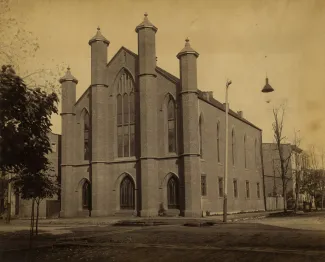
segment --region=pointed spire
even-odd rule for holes
[[[101,34],[100,28],[98,25],[97,30],[97,31],[96,35],[89,40],[89,45],[90,45],[95,42],[97,41],[101,41],[108,45],[111,43]]]
[[[177,54],[177,58],[179,58],[184,55],[189,54],[194,54],[197,58],[199,55],[190,45],[190,41],[188,37],[185,40],[185,47]]]
[[[67,81],[71,81],[77,84],[78,82],[78,80],[72,75],[70,71],[70,67],[68,66],[66,74],[61,78],[60,79],[59,81],[62,85],[62,83]]]
[[[156,33],[158,29],[158,28],[153,25],[149,20],[148,17],[148,13],[146,12],[145,11],[144,18],[143,22],[136,27],[135,31],[138,33],[139,30],[145,28],[152,28],[152,31],[153,29]]]

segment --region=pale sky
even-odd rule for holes
[[[233,83],[230,88],[229,99],[230,106],[234,111],[242,110],[246,119],[263,129],[263,142],[273,142],[272,124],[273,120],[272,106],[287,100],[288,107],[285,120],[285,133],[289,142],[293,139],[294,129],[299,130],[302,137],[302,147],[308,149],[310,145],[314,145],[320,150],[325,147],[324,129],[325,125],[325,106],[324,102],[325,94],[325,0],[227,0],[155,0],[94,0],[90,1],[74,0],[13,0],[12,16],[24,22],[25,28],[39,38],[40,49],[35,58],[27,63],[31,69],[36,68],[43,64],[50,69],[59,63],[69,64],[73,75],[78,79],[77,100],[90,84],[90,47],[87,41],[95,35],[97,26],[101,27],[102,34],[111,42],[108,51],[108,62],[122,45],[137,54],[137,35],[134,30],[137,25],[142,22],[144,13],[148,11],[148,18],[158,29],[156,36],[156,49],[158,60],[158,65],[179,78],[179,62],[175,55],[184,47],[184,38],[189,37],[192,46],[200,55],[198,59],[198,87],[203,91],[213,91],[216,99],[223,103],[225,94],[225,84],[228,77]],[[266,103],[261,91],[265,83],[266,72],[275,91],[270,104]],[[60,116],[53,116],[53,132],[61,133]]]

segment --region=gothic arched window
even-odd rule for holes
[[[220,161],[220,124],[218,121],[217,126],[217,159],[219,163]]]
[[[174,174],[168,181],[167,186],[168,209],[179,209],[179,187],[178,180]]]
[[[135,187],[132,179],[128,176],[126,176],[122,181],[120,187],[120,208],[123,209],[132,209],[132,211],[135,207]]]
[[[202,118],[200,115],[199,122],[199,140],[200,154],[200,158],[203,158],[203,143],[202,138],[203,140],[202,135]]]
[[[236,145],[235,132],[233,128],[232,130],[232,162],[234,166],[235,164],[235,155]]]
[[[174,100],[172,96],[170,96],[168,103],[167,111],[168,121],[168,151],[169,153],[173,153],[176,152],[176,119],[175,104]]]
[[[117,151],[118,157],[127,157],[135,155],[135,104],[134,87],[134,83],[132,78],[128,72],[124,70],[120,77],[118,81],[117,88],[117,142]]]
[[[91,196],[91,189],[89,181],[86,180],[83,185],[82,190],[82,205],[84,209],[88,209],[90,208]]]
[[[88,112],[86,111],[84,115],[84,139],[83,143],[84,151],[84,160],[89,160],[90,158],[90,142],[89,142],[90,118]]]

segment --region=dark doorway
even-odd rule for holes
[[[82,188],[82,203],[83,209],[89,210],[90,209],[91,197],[91,189],[89,181],[85,181]]]
[[[168,180],[167,187],[168,206],[168,209],[179,209],[179,185],[177,177],[174,175]]]
[[[128,176],[126,176],[122,181],[120,187],[120,208],[123,209],[134,210],[135,206],[135,188],[133,180]]]

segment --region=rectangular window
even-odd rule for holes
[[[201,196],[206,196],[207,194],[207,190],[206,177],[205,175],[201,175]]]
[[[260,198],[260,183],[257,183],[257,198]]]
[[[118,127],[118,157],[123,157],[123,140],[122,127],[120,127],[122,126]]]
[[[220,178],[219,176],[218,181],[219,193],[219,197],[223,197],[224,196],[223,185],[223,178]]]
[[[84,160],[89,160],[89,146],[88,141],[85,140],[84,145]]]
[[[246,181],[246,198],[250,198],[250,188],[249,181]]]
[[[169,122],[168,120],[168,149],[170,153],[177,151],[175,149],[175,124],[174,120],[170,120]]]
[[[233,181],[234,195],[235,198],[238,198],[238,188],[237,179],[234,179]]]
[[[133,124],[134,125],[130,125],[130,156],[135,156],[135,125]]]
[[[128,157],[129,155],[129,126],[127,125],[128,126],[124,126],[124,157]]]
[[[56,143],[52,143],[51,146],[52,151],[54,154],[57,150]]]

